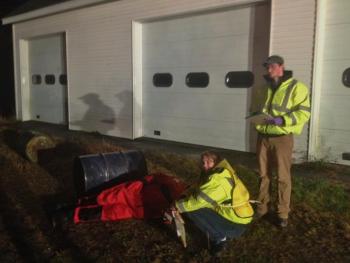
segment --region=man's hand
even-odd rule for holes
[[[284,121],[283,117],[270,117],[272,118],[267,118],[265,121],[266,124],[270,124],[278,126],[282,126],[284,125]]]
[[[175,216],[177,216],[179,213],[175,205],[172,205],[164,211],[163,218],[163,222],[166,224],[171,224]]]

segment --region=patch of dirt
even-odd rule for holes
[[[115,222],[103,222],[74,225],[70,222],[54,230],[46,212],[49,203],[74,201],[76,197],[73,179],[73,162],[75,157],[85,154],[118,151],[127,148],[96,134],[66,132],[62,135],[58,133],[50,134],[57,144],[57,147],[39,152],[37,163],[30,162],[12,148],[0,137],[0,253],[2,262],[213,262],[350,262],[350,224],[348,215],[317,211],[305,203],[293,204],[289,227],[282,230],[273,225],[273,216],[254,222],[247,227],[247,231],[240,239],[229,242],[229,246],[219,259],[211,256],[206,247],[206,238],[195,229],[191,223],[186,224],[189,247],[184,249],[170,226],[164,224],[159,220],[127,220]],[[149,172],[161,172],[178,177],[190,185],[196,183],[199,172],[197,160],[181,155],[148,149],[145,153]],[[307,176],[317,178],[321,172],[325,178],[334,177],[334,182],[346,181],[341,178],[349,171],[347,167],[335,166],[325,167],[320,171],[303,164],[295,168],[294,172]],[[257,192],[258,179],[253,169],[244,165],[247,161],[246,156],[239,160],[239,154],[234,154],[238,172],[251,172],[251,179],[244,178],[254,197]],[[0,126],[2,130],[8,127]]]

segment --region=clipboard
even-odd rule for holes
[[[252,114],[246,117],[245,119],[250,121],[252,123],[256,125],[265,124],[266,124],[266,119],[272,118],[272,116],[268,114],[264,113],[252,113]]]

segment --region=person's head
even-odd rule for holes
[[[282,77],[284,73],[284,60],[281,56],[275,55],[271,55],[273,56],[268,57],[263,64],[263,65],[266,69],[270,78],[275,80],[275,81]]]
[[[206,172],[210,171],[212,169],[221,161],[221,157],[216,153],[211,151],[207,151],[201,154],[201,163],[202,169]]]

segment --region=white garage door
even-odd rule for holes
[[[57,34],[33,39],[29,41],[29,65],[30,87],[30,115],[32,120],[37,120],[52,123],[63,124],[67,124],[67,84],[66,65],[65,40],[63,34]]]
[[[143,100],[142,120],[143,124],[143,135],[149,137],[225,148],[246,151],[248,147],[249,128],[245,119],[248,109],[249,93],[249,87],[228,88],[225,83],[225,76],[229,72],[252,71],[253,63],[252,41],[254,37],[253,6],[237,8],[225,11],[208,13],[151,22],[143,24],[142,30]],[[192,85],[202,87],[188,87]]]
[[[320,109],[319,116],[313,116],[319,119],[318,146],[321,153],[321,157],[333,161],[350,164],[350,161],[344,161],[342,156],[344,152],[350,152],[350,120],[349,116],[350,110],[350,55],[349,51],[350,35],[350,1],[346,0],[336,0],[334,1],[324,1],[325,18],[323,22],[324,30],[324,34],[323,38],[324,44],[321,55],[322,71],[316,76],[319,80],[321,86]],[[348,69],[344,76],[345,84],[343,81],[343,73]]]

